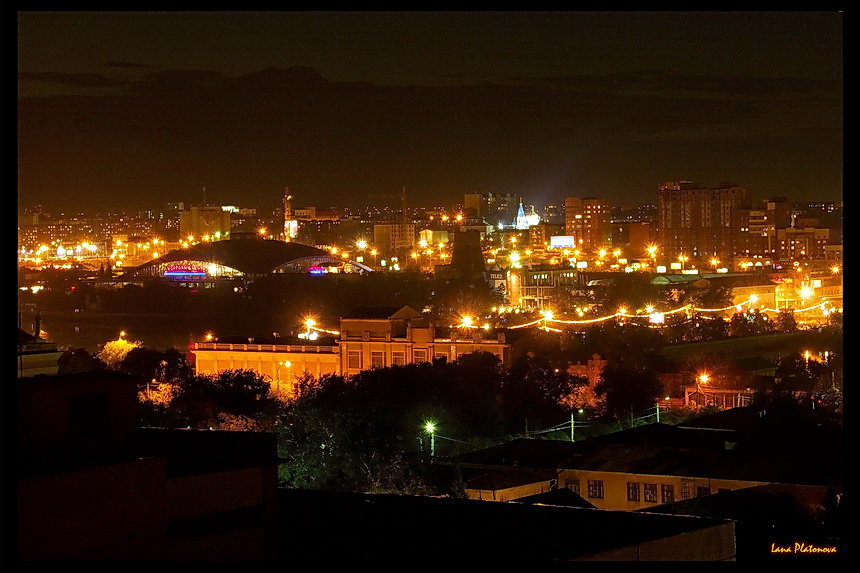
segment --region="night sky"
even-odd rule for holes
[[[404,185],[411,205],[452,205],[471,192],[514,193],[539,206],[569,196],[600,196],[619,202],[654,202],[660,181],[694,180],[709,186],[727,180],[747,186],[755,200],[783,194],[793,201],[842,200],[843,14],[838,12],[158,12],[26,12],[18,12],[18,128],[19,206],[43,205],[48,211],[160,208],[168,202],[202,203],[204,185],[208,202],[269,209],[277,206],[285,185],[290,187],[298,205],[349,206],[387,203],[370,194],[398,194]]]

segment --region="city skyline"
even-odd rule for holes
[[[515,12],[511,13],[403,12],[210,12],[19,12],[19,204],[131,210],[169,202],[200,203],[204,186],[212,203],[277,207],[284,186],[289,186],[299,204],[357,206],[372,203],[371,195],[398,194],[405,185],[411,204],[455,204],[467,193],[517,194],[537,205],[562,202],[565,197],[603,196],[615,202],[652,203],[661,181],[692,180],[710,186],[727,180],[748,188],[755,200],[784,195],[795,201],[842,201],[842,15],[838,12]]]

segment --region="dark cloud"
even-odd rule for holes
[[[20,199],[33,202],[57,193],[76,194],[99,205],[109,201],[149,205],[194,199],[205,184],[211,199],[254,206],[275,205],[285,184],[308,204],[358,205],[371,195],[409,187],[412,204],[446,204],[462,200],[462,193],[480,191],[559,199],[571,195],[599,195],[622,201],[652,201],[659,181],[693,178],[707,184],[731,179],[749,187],[757,198],[780,194],[787,182],[834,197],[841,191],[841,101],[827,83],[774,80],[734,84],[722,78],[656,74],[589,76],[524,84],[435,87],[399,87],[329,81],[311,68],[300,67],[272,68],[234,78],[203,69],[156,72],[127,85],[123,94],[83,98],[24,98],[19,105],[20,162]]]
[[[100,74],[63,73],[59,72],[18,72],[18,80],[27,80],[56,83],[69,86],[80,87],[90,87],[94,88],[113,87],[121,86],[124,82],[109,78]]]
[[[106,62],[103,66],[110,68],[151,68],[151,66],[144,64],[129,62]]]

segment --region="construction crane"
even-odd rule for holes
[[[405,225],[407,221],[407,206],[406,193],[405,186],[403,186],[401,194],[374,194],[368,195],[369,199],[379,198],[392,199],[401,199],[402,209],[402,223]]]

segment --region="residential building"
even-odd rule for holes
[[[511,345],[506,343],[503,331],[493,335],[479,328],[463,329],[440,329],[416,310],[405,306],[400,308],[390,307],[360,308],[340,320],[339,342],[342,375],[350,376],[371,368],[430,362],[441,359],[452,362],[464,355],[479,351],[496,354],[504,365],[511,365]]]
[[[495,354],[506,365],[510,365],[512,358],[512,345],[506,342],[505,332],[492,333],[479,328],[463,329],[437,327],[419,312],[407,306],[399,307],[362,307],[341,318],[337,338],[325,337],[310,341],[306,339],[234,339],[192,343],[196,373],[203,375],[216,374],[222,370],[235,369],[252,370],[270,379],[272,384],[291,389],[302,376],[311,375],[317,378],[327,374],[351,376],[368,369],[426,363],[441,359],[453,362],[463,355],[481,351]]]
[[[63,355],[63,351],[58,350],[57,344],[33,335],[19,328],[18,333],[18,351],[16,363],[16,368],[19,378],[34,376],[38,374],[58,374],[58,360]]]
[[[750,208],[750,196],[748,190],[734,183],[722,183],[710,188],[693,181],[679,181],[661,184],[658,188],[658,241],[665,258],[673,260],[682,255],[691,260],[706,261],[715,257],[721,260],[729,260],[737,249],[737,235],[742,225],[742,210]]]
[[[231,224],[232,220],[230,210],[219,206],[203,205],[205,206],[192,206],[186,210],[180,211],[179,215],[180,219],[180,238],[184,240],[191,236],[198,241],[203,236],[216,237],[228,237],[232,228]]]
[[[829,243],[829,229],[808,227],[804,228],[792,228],[776,229],[776,240],[779,259],[785,261],[794,261],[808,259],[825,259],[827,247]]]
[[[568,487],[600,509],[621,510],[637,510],[721,492],[771,484],[809,488],[841,487],[841,444],[838,430],[811,425],[808,420],[800,420],[796,429],[780,429],[787,441],[774,443],[771,434],[775,428],[792,424],[775,413],[768,418],[768,411],[745,407],[726,411],[730,417],[742,418],[743,425],[722,426],[723,418],[716,417],[696,424],[673,426],[656,423],[578,441],[518,439],[503,445],[456,456],[451,461],[469,476],[516,467],[522,469],[557,469],[557,487]],[[805,459],[792,458],[789,452],[800,445],[812,448]],[[478,494],[483,500],[494,495],[489,490]],[[529,489],[520,483],[521,491]]]
[[[589,256],[594,252],[609,245],[611,241],[612,232],[610,226],[612,205],[609,200],[592,197],[581,198],[571,197],[565,199],[565,234],[574,237],[579,250]]]
[[[411,223],[406,224],[402,223],[389,223],[387,224],[376,224],[373,226],[374,232],[374,243],[383,255],[390,256],[412,249],[415,245],[415,240],[416,234],[415,225]]]

